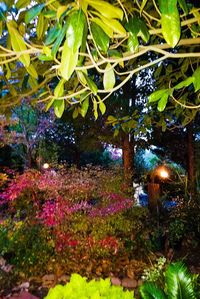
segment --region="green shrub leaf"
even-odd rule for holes
[[[45,5],[44,3],[42,4],[36,5],[31,8],[26,12],[25,19],[25,23],[28,24],[37,16],[38,16],[40,12],[41,12]]]

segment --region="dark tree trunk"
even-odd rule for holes
[[[127,183],[132,185],[133,169],[133,161],[134,149],[133,142],[132,138],[129,137],[129,134],[123,134],[122,143],[123,141],[122,151],[123,149],[123,165],[124,177]]]
[[[32,152],[30,148],[27,148],[27,167],[30,168],[32,167],[32,161],[33,163],[32,158]]]
[[[187,163],[188,181],[188,190],[191,197],[194,195],[195,191],[195,156],[194,143],[193,124],[194,123],[190,123],[187,127],[187,153],[188,159]]]
[[[77,149],[75,149],[74,156],[74,164],[76,165],[77,169],[80,169],[80,154],[81,154],[79,150]]]

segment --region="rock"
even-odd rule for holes
[[[111,280],[111,284],[113,285],[120,286],[121,284],[121,280],[120,279],[116,277],[112,277]]]
[[[20,292],[20,293],[15,295],[9,298],[12,299],[39,299],[39,298],[33,295],[28,292],[24,291]]]
[[[135,279],[127,278],[123,278],[122,281],[122,283],[121,283],[123,287],[133,289],[131,288],[136,288],[138,284],[136,280]]]
[[[25,282],[23,283],[18,286],[14,288],[13,287],[13,291],[27,290],[26,291],[29,289],[30,283],[29,282]]]

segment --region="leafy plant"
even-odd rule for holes
[[[181,262],[177,262],[169,265],[166,270],[164,275],[165,279],[164,283],[164,287],[161,287],[155,283],[151,282],[145,282],[140,288],[140,294],[143,299],[180,299],[196,299],[197,297],[195,287],[195,282],[194,275],[190,274],[186,266]]]
[[[94,298],[95,299],[99,298],[110,299],[134,299],[133,291],[123,291],[123,288],[118,286],[112,286],[109,278],[105,279],[100,279],[99,281],[93,280],[87,282],[85,277],[83,277],[77,274],[72,274],[71,278],[69,283],[64,286],[58,285],[50,290],[48,294],[44,299],[63,299],[61,298],[75,299],[79,298],[80,299]]]

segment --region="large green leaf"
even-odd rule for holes
[[[51,51],[53,57],[56,56],[58,50],[65,36],[67,27],[67,24],[65,24],[61,30],[54,43]]]
[[[119,8],[105,1],[97,0],[99,1],[93,0],[86,0],[86,2],[101,14],[106,17],[110,19],[118,19],[122,20],[123,18],[123,13],[122,9]]]
[[[39,4],[32,7],[26,12],[25,19],[25,23],[28,24],[37,16],[38,16],[40,12],[41,12],[45,5],[44,2],[43,4]]]
[[[92,35],[96,44],[100,51],[107,53],[109,45],[109,37],[103,30],[100,26],[93,22],[92,24],[91,22],[91,27]]]
[[[27,49],[27,48],[24,41],[22,36],[21,36],[17,30],[12,24],[12,22],[8,22],[7,25],[8,31],[10,35],[11,44],[13,49],[16,53],[21,53],[19,52],[26,51]],[[30,58],[29,54],[22,54],[21,56],[20,54],[19,60],[23,63],[25,67],[28,67],[30,64]]]
[[[121,35],[126,35],[126,31],[119,21],[114,19],[109,19],[101,15],[100,16],[101,20],[102,18],[103,23],[109,27],[113,30],[113,32],[117,33]]]
[[[99,108],[103,116],[105,114],[106,110],[106,106],[102,100],[99,100]]]
[[[138,50],[139,45],[138,36],[140,36],[146,44],[146,42],[148,42],[150,35],[147,27],[145,23],[142,19],[139,18],[134,16],[135,17],[130,18],[128,22],[125,24],[125,28],[126,28],[130,35],[127,43],[128,51],[135,52]]]
[[[98,87],[97,86],[92,79],[90,79],[84,72],[83,74],[86,80],[88,86],[93,93],[94,94],[96,95],[98,91]]]
[[[174,87],[176,89],[180,89],[184,87],[186,87],[193,83],[194,81],[194,77],[188,77],[187,79],[181,82]]]
[[[46,40],[45,41],[45,45],[49,45],[55,41],[58,36],[59,36],[62,29],[56,24],[56,25],[49,30],[47,34]]]
[[[66,38],[63,48],[61,59],[60,72],[61,76],[67,80],[70,78],[76,66],[78,61],[78,57],[79,49],[82,43],[83,35],[86,19],[84,13],[80,10],[75,10],[70,16],[67,21]]]
[[[107,90],[109,90],[113,88],[115,84],[116,81],[115,76],[114,70],[111,68],[111,64],[109,63],[108,63],[105,69],[106,72],[104,73],[103,80],[104,89]]]
[[[160,112],[164,111],[165,108],[168,101],[168,97],[169,97],[168,93],[164,93],[161,98],[158,102],[157,110]]]
[[[167,91],[169,90],[165,89],[161,89],[163,90],[159,90],[154,92],[150,95],[148,99],[149,99],[149,103],[158,101],[163,95],[167,93],[168,95]]]
[[[30,64],[28,67],[26,67],[27,72],[34,78],[37,79],[38,77],[37,71],[36,70],[34,66]]]
[[[139,290],[141,295],[142,299],[167,299],[167,297],[160,287],[158,287],[155,283],[149,282],[145,282],[140,288]]]
[[[87,97],[83,102],[81,106],[81,113],[82,117],[86,117],[85,116],[87,113],[89,106],[89,98]]]
[[[93,22],[100,26],[107,35],[111,38],[113,38],[113,29],[102,21],[100,18],[93,18],[92,21]]]
[[[172,47],[176,46],[180,38],[181,31],[180,20],[179,12],[177,6],[177,0],[167,0],[169,1],[164,0],[160,0],[161,20],[162,32],[163,36],[168,44]]]
[[[171,299],[197,299],[194,289],[191,275],[185,265],[184,265],[180,262],[176,262],[178,263],[170,264],[168,267],[165,274],[168,298]]]
[[[192,78],[193,77],[194,78],[194,82],[193,82],[195,90],[196,93],[200,88],[200,67],[198,68],[197,68],[193,74]]]
[[[53,101],[55,115],[59,118],[61,118],[65,108],[65,101],[63,100],[54,100],[54,103]]]
[[[64,87],[65,79],[61,79],[54,90],[54,94],[56,98],[57,96],[57,98],[63,96],[64,91]]]

